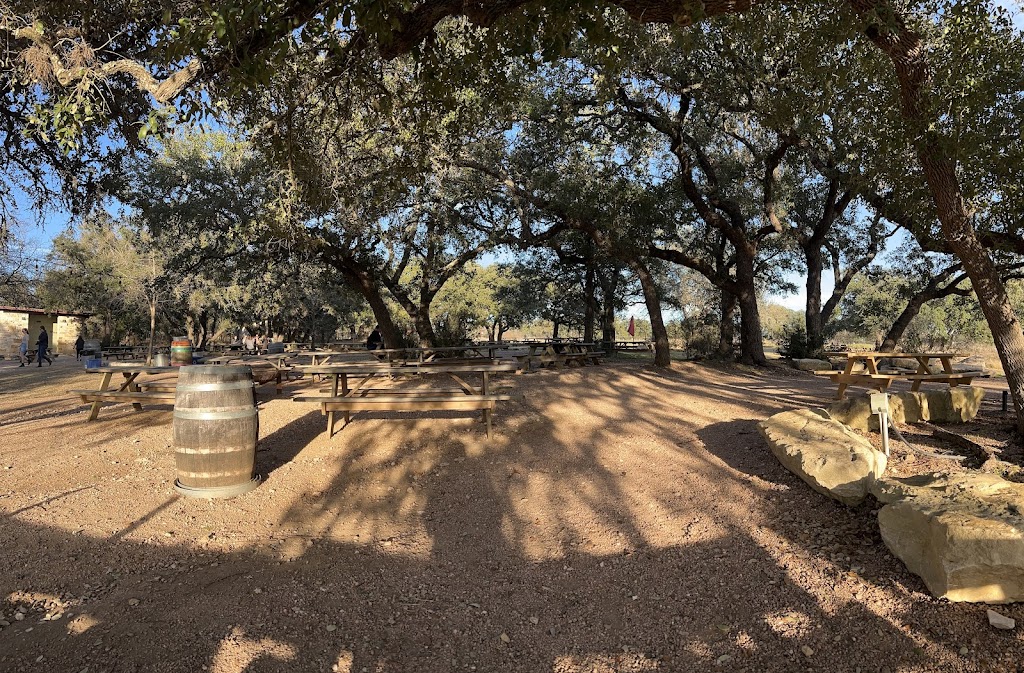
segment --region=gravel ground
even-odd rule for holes
[[[86,409],[64,391],[99,383],[67,357],[44,369],[0,365],[0,671],[167,671],[229,673],[269,671],[839,671],[1015,671],[1024,659],[1022,632],[989,628],[983,606],[939,602],[883,548],[870,504],[850,510],[813,492],[775,462],[756,430],[756,421],[789,407],[825,404],[835,390],[828,382],[788,370],[680,365],[663,372],[634,361],[504,378],[524,398],[498,407],[494,439],[486,441],[477,417],[462,413],[363,415],[330,440],[318,410],[263,391],[258,467],[266,482],[250,494],[228,501],[189,500],[175,496],[170,407],[134,412],[126,405],[106,407],[95,423],[85,423]],[[1024,606],[1002,606],[1000,612],[1024,621]]]

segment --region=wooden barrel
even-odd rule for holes
[[[171,365],[175,366],[192,365],[192,344],[189,338],[185,337],[175,337],[171,343]]]
[[[256,488],[260,477],[255,474],[255,457],[258,434],[258,419],[251,367],[245,366],[199,366],[182,366],[178,375],[173,423],[173,438],[177,474],[174,489],[183,495],[195,497],[232,497]]]

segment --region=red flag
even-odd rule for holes
[[[635,336],[635,326],[634,319],[635,318],[631,317],[626,331],[631,337]]]

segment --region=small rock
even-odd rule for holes
[[[139,605],[140,602],[139,599],[133,598],[128,600],[128,605],[133,607]]]
[[[719,666],[725,665],[733,660],[733,656],[726,654],[719,656],[716,660],[716,665]]]
[[[539,622],[539,618],[537,616],[533,616],[529,617],[530,624],[537,625]]]
[[[1015,628],[1015,620],[992,610],[988,608],[987,615],[990,625],[997,629],[1006,630],[1011,630]]]
[[[14,614],[14,619],[17,621],[21,621],[25,619],[25,617],[24,613],[18,612]]]
[[[499,638],[503,644],[509,644],[511,639],[510,638],[507,634],[508,633],[502,633]]]
[[[253,593],[256,594],[260,594],[262,593],[262,589],[257,587],[258,588],[253,589]]]
[[[0,627],[6,627],[10,626],[10,622],[6,620],[0,620]]]
[[[962,657],[967,655],[969,651],[968,647],[964,646],[963,646],[959,648],[959,653]]]
[[[331,632],[335,631],[337,628],[337,626],[333,624],[330,624],[326,625],[326,631]]]
[[[800,649],[805,656],[810,657],[814,655],[814,650],[810,647],[806,645],[802,645]]]

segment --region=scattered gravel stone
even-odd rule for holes
[[[502,643],[509,644],[511,641],[510,637],[506,633],[502,633],[499,637]]]
[[[138,598],[131,598],[133,599],[129,599],[128,604],[130,606],[135,607],[133,606],[138,606],[140,602]]]
[[[815,652],[812,648],[806,645],[802,645],[800,649],[803,654],[807,657],[813,656]]]
[[[1011,630],[1015,628],[1015,619],[1008,617],[988,608],[987,613],[988,620],[990,625],[997,629],[1004,630]]]
[[[21,612],[17,612],[16,614],[15,612],[14,619],[17,621],[21,621],[25,619],[25,614]]]
[[[336,631],[338,627],[333,624],[329,624],[325,626],[326,630],[326,631],[331,632]]]
[[[716,659],[716,666],[722,666],[732,661],[733,659],[733,655],[723,654]]]

